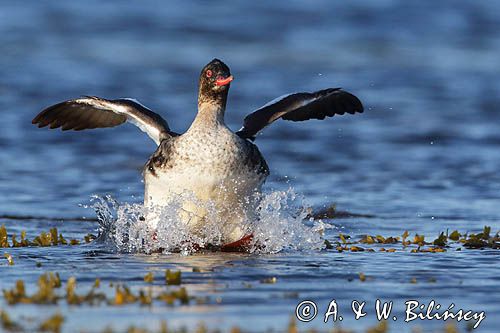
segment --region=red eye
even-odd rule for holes
[[[206,72],[206,76],[210,78],[212,75],[212,71],[211,70],[207,70]]]

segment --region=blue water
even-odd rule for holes
[[[215,56],[225,61],[236,78],[231,87],[226,120],[231,129],[239,129],[245,115],[270,100],[285,93],[340,86],[362,98],[365,114],[302,123],[276,122],[256,140],[272,171],[265,188],[269,192],[293,188],[316,210],[335,203],[339,210],[375,216],[324,220],[337,228],[326,230],[325,239],[336,240],[339,232],[355,237],[365,234],[400,235],[406,230],[433,238],[445,229],[478,232],[486,225],[498,232],[500,209],[500,109],[500,2],[443,1],[439,2],[365,1],[334,2],[326,1],[288,1],[284,3],[234,1],[230,3],[186,2],[173,4],[156,1],[127,2],[33,2],[3,1],[0,8],[0,113],[3,125],[0,136],[0,223],[16,234],[25,229],[31,238],[55,225],[68,237],[80,238],[98,228],[93,210],[80,207],[88,204],[92,194],[110,194],[121,202],[142,202],[141,168],[156,145],[130,124],[113,129],[78,132],[49,131],[31,126],[31,119],[46,106],[85,94],[112,98],[134,97],[166,118],[174,131],[184,132],[195,117],[198,71]],[[9,249],[17,265],[0,264],[0,288],[11,288],[19,277],[33,288],[40,273],[57,270],[63,279],[76,275],[82,289],[89,288],[97,276],[104,283],[122,281],[135,288],[144,286],[143,277],[148,270],[161,275],[166,268],[182,269],[188,292],[197,297],[209,296],[208,304],[172,307],[159,306],[87,307],[20,305],[8,308],[0,297],[0,306],[16,318],[26,313],[38,318],[60,311],[66,316],[64,331],[99,332],[107,326],[122,330],[132,324],[153,328],[164,318],[173,326],[195,326],[201,320],[211,327],[227,328],[236,325],[251,331],[284,330],[300,300],[311,299],[323,307],[334,297],[345,310],[353,299],[366,300],[372,306],[376,299],[394,300],[400,318],[405,300],[415,298],[424,302],[432,299],[466,309],[486,312],[487,317],[476,332],[497,332],[500,321],[500,270],[498,250],[470,250],[415,254],[408,251],[384,253],[321,251],[287,251],[277,254],[250,254],[144,255],[117,253],[104,244],[93,243],[76,247],[27,248]],[[435,321],[405,323],[400,319],[388,323],[393,332],[409,331],[417,325],[428,330],[442,329],[446,323]],[[377,323],[373,312],[357,322],[347,313],[341,326],[360,331]],[[300,328],[330,328],[318,318]],[[276,284],[263,284],[258,281],[275,276]],[[361,271],[371,278],[362,283],[357,276]],[[203,273],[191,272],[194,266],[202,266]]]

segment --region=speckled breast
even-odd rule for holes
[[[161,205],[170,200],[172,196],[187,192],[193,192],[200,200],[209,200],[229,202],[241,201],[245,197],[259,190],[269,173],[268,167],[258,148],[249,141],[241,139],[224,126],[209,133],[202,131],[189,131],[184,135],[163,141],[147,163],[144,170],[145,184],[145,204]]]

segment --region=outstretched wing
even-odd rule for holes
[[[339,88],[330,88],[310,93],[305,92],[289,94],[278,98],[272,101],[245,117],[243,126],[236,134],[243,138],[254,140],[257,133],[270,124],[279,118],[292,121],[302,121],[312,119],[322,119],[336,115],[342,115],[346,113],[353,114],[357,112],[363,113],[363,106],[360,100],[354,95]]]
[[[92,96],[86,96],[81,98],[65,101],[54,105],[47,108],[42,111],[33,119],[32,123],[42,127],[47,126],[51,129],[60,127],[64,130],[79,130],[99,128],[114,127],[122,124],[127,121],[137,126],[159,145],[162,140],[178,134],[170,131],[168,124],[162,117],[134,100],[130,99],[123,99],[109,100]]]

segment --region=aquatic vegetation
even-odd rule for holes
[[[44,332],[57,333],[61,332],[66,318],[57,312],[45,319],[38,319],[39,324],[32,328],[27,325],[33,324],[25,321],[21,322],[13,320],[5,310],[0,309],[0,327],[9,332]],[[226,332],[231,333],[252,332],[255,330],[249,330],[235,326],[227,330],[222,330],[218,328],[208,328],[203,322],[199,322],[194,329],[187,329],[186,327],[174,328],[168,326],[166,321],[163,320],[159,322],[158,329],[152,329],[142,328],[136,325],[132,325],[126,329],[126,333],[186,333],[190,332],[201,333],[215,333]],[[389,323],[386,321],[382,321],[370,327],[363,331],[357,331],[350,329],[342,328],[326,329],[328,330],[308,329],[300,330],[297,325],[295,318],[291,318],[288,326],[278,331],[280,332],[295,333],[303,332],[330,333],[353,333],[357,332],[372,333],[385,333],[389,332]],[[453,333],[460,333],[455,323],[446,323],[442,330],[434,332]],[[106,333],[111,333],[118,332],[109,326],[99,332]],[[417,326],[412,329],[412,332],[420,332],[421,330]],[[467,327],[467,331],[471,331],[472,328]]]
[[[60,278],[58,274],[54,274],[51,272],[40,276],[38,282],[38,290],[31,298],[32,302],[38,304],[53,304],[57,303],[57,296],[54,289],[61,288],[61,283]]]
[[[0,309],[0,328],[2,328],[8,332],[44,332],[57,333],[61,332],[61,329],[64,322],[64,318],[61,314],[57,313],[42,321],[37,327],[37,329],[28,329],[19,323],[12,320],[5,310]]]
[[[11,264],[11,266],[14,265],[14,261],[12,257],[13,256],[8,253],[5,253],[4,256],[7,260],[10,266]]]
[[[30,243],[26,238],[26,233],[25,231],[21,231],[21,241],[19,242],[17,242],[16,235],[14,234],[12,234],[12,247],[26,247],[30,245]],[[6,247],[8,247],[7,245]]]
[[[169,305],[173,305],[174,304],[176,300],[178,300],[183,304],[188,304],[190,299],[190,298],[185,287],[181,287],[180,289],[172,291],[167,291],[160,293],[157,297],[157,299],[163,301]]]
[[[182,304],[188,304],[190,299],[187,292],[185,288],[183,287],[178,290],[172,290],[162,291],[156,295],[153,295],[153,292],[151,288],[145,290],[141,288],[138,293],[134,294],[127,286],[123,285],[117,285],[115,292],[114,303],[110,304],[118,306],[128,304],[138,303],[141,305],[152,305],[153,301],[160,301],[164,302],[169,305],[174,305],[177,300]]]
[[[31,296],[26,295],[24,283],[22,280],[18,280],[14,288],[10,290],[3,290],[3,295],[8,304],[28,303],[39,304],[54,304],[58,302],[58,297],[54,291],[55,288],[61,288],[61,282],[58,274],[48,273],[40,276],[38,282],[38,291]]]
[[[80,245],[80,240],[72,239],[68,242],[61,233],[58,233],[58,228],[51,228],[48,233],[43,231],[31,241],[26,238],[26,231],[21,231],[20,237],[20,241],[17,240],[17,235],[12,234],[11,239],[11,243],[9,243],[8,238],[8,233],[4,224],[0,228],[0,248],[21,247],[36,246],[43,247],[63,245]],[[86,243],[90,242],[96,238],[96,235],[89,234],[83,237]]]
[[[183,327],[175,329],[168,327],[166,321],[161,321],[158,330],[149,330],[144,328],[140,328],[136,326],[131,326],[127,329],[126,333],[191,333],[223,333],[221,332],[235,333],[254,332],[254,330],[249,330],[235,326],[227,330],[223,330],[216,328],[208,329],[203,322],[199,323],[193,331]],[[387,321],[382,321],[362,331],[357,331],[345,328],[336,328],[323,330],[313,329],[299,329],[294,319],[291,319],[287,327],[279,330],[279,332],[294,333],[304,332],[311,333],[357,333],[355,332],[363,333],[385,333],[389,332],[389,325]],[[448,322],[443,329],[435,332],[450,333],[460,333],[456,325]],[[115,333],[111,327],[101,332],[104,333]],[[420,332],[421,330],[417,327],[411,332]]]
[[[500,237],[498,231],[494,237],[490,235],[491,231],[491,227],[485,226],[482,233],[475,234],[471,234],[467,237],[463,238],[459,240],[463,243],[465,247],[470,248],[491,248],[500,249]]]
[[[5,227],[3,224],[0,228],[0,247],[9,247],[8,238],[7,232]]]
[[[180,285],[181,283],[181,271],[178,271],[174,272],[169,269],[168,268],[165,272],[165,276],[166,284],[169,285]]]
[[[4,297],[8,304],[28,303],[39,304],[55,304],[61,297],[56,294],[54,290],[56,288],[60,288],[61,284],[58,274],[48,273],[39,277],[38,284],[38,290],[32,296],[28,296],[25,291],[24,281],[18,280],[14,288],[10,290],[3,290]]]
[[[39,329],[40,331],[44,332],[48,332],[57,333],[61,332],[61,328],[63,323],[64,323],[64,317],[60,314],[55,314],[44,321],[40,324]]]
[[[364,244],[368,246],[373,246],[382,244],[395,246],[401,244],[403,248],[397,247],[388,248],[384,247],[377,248],[379,252],[395,252],[398,250],[404,250],[413,246],[417,246],[409,249],[411,253],[433,253],[446,252],[449,247],[462,245],[467,248],[472,249],[486,248],[495,249],[500,249],[500,239],[498,231],[493,237],[491,234],[491,227],[485,226],[482,233],[474,234],[463,234],[455,230],[449,234],[446,232],[440,232],[437,238],[431,242],[427,242],[424,235],[415,234],[412,240],[407,238],[411,235],[406,231],[400,236],[394,236],[386,237],[379,235],[363,235],[357,241],[348,235],[339,234],[337,241],[333,242],[325,240],[325,245],[327,250],[335,249],[340,252],[346,251],[355,252],[375,252],[374,248],[367,248],[356,245],[359,244]],[[456,250],[461,250],[459,246]]]
[[[270,277],[268,278],[262,279],[260,282],[260,283],[265,284],[275,284],[277,282],[277,278],[275,277]]]
[[[118,285],[117,287],[116,285],[116,290],[114,300],[114,304],[117,305],[121,305],[133,303],[137,302],[138,298],[138,296],[134,295],[127,286],[123,285]]]
[[[89,243],[96,239],[97,237],[94,235],[90,233],[88,233],[88,234],[84,236],[84,239],[85,243]]]
[[[7,302],[9,304],[26,303],[25,300],[26,297],[25,292],[25,288],[24,283],[22,280],[18,280],[15,287],[11,290],[3,290],[3,294],[4,298]]]
[[[148,283],[153,283],[154,281],[154,276],[153,272],[148,272],[144,277],[144,281]]]
[[[21,330],[20,326],[11,319],[9,315],[5,311],[0,309],[0,327],[1,327],[7,331],[21,331]]]
[[[152,289],[140,289],[135,293],[127,286],[123,284],[111,284],[110,288],[114,288],[114,297],[109,297],[103,292],[96,292],[100,287],[100,280],[96,279],[92,287],[87,293],[83,294],[77,293],[77,281],[75,277],[69,277],[64,288],[65,293],[58,292],[57,289],[62,289],[62,283],[58,273],[49,272],[40,276],[38,280],[38,288],[36,292],[31,295],[27,295],[25,285],[23,280],[18,280],[12,289],[2,289],[4,298],[9,305],[22,304],[57,304],[62,300],[66,300],[66,303],[72,305],[93,305],[103,303],[109,305],[120,305],[136,303],[143,305],[151,305],[153,301],[160,301],[173,306],[177,300],[182,304],[188,304],[191,298],[188,294],[186,288],[182,287],[177,290],[166,289],[155,294],[154,295]],[[181,283],[180,276],[180,272],[173,272],[171,276],[171,284],[179,285]]]
[[[454,241],[458,241],[462,235],[456,230],[452,232],[448,237],[449,239]]]

